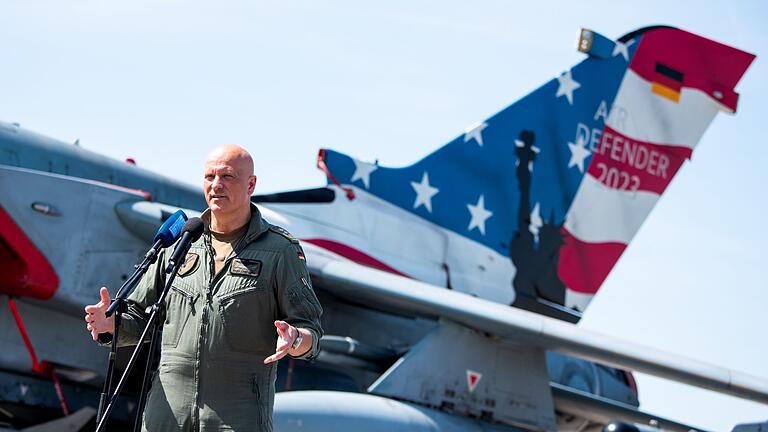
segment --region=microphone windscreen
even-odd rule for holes
[[[185,232],[189,232],[191,235],[191,241],[194,242],[200,238],[203,233],[204,229],[204,224],[201,218],[197,217],[193,217],[188,220],[184,225],[182,232],[182,234]]]
[[[178,210],[168,218],[157,231],[152,243],[154,243],[160,240],[163,248],[171,246],[180,236],[188,218],[182,210]]]

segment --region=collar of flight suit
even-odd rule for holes
[[[251,217],[248,229],[242,240],[247,244],[255,240],[268,230],[270,229],[270,224],[262,218],[260,211],[255,204],[250,203]],[[210,227],[211,209],[207,209],[202,213],[201,218],[205,223],[205,234],[210,236]]]

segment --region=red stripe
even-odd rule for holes
[[[340,188],[345,191],[347,199],[351,201],[355,199],[355,194],[353,189],[349,187],[345,187],[341,185],[341,184],[330,171],[325,161],[326,153],[326,149],[320,149],[318,153],[317,161],[316,165],[326,176],[332,183]]]
[[[723,44],[677,29],[655,29],[644,34],[630,64],[630,68],[647,81],[654,81],[658,76],[655,70],[656,63],[661,63],[683,73],[683,87],[699,89],[735,112],[739,95],[733,90],[755,56]]]
[[[357,263],[405,277],[410,277],[403,273],[367,254],[359,250],[342,243],[331,240],[323,239],[301,239],[301,241],[313,244],[320,247],[335,253]]]
[[[46,300],[53,296],[59,285],[59,280],[53,268],[45,257],[29,239],[8,214],[0,206],[0,293]]]
[[[26,329],[15,302],[12,298],[8,298],[8,304],[13,316],[22,339],[30,355],[32,363],[32,370],[37,373],[43,374],[46,372],[38,358],[32,345]]]
[[[565,243],[560,250],[558,269],[558,275],[561,281],[570,289],[577,292],[591,294],[596,293],[626,248],[626,244],[617,242],[595,243],[590,243],[582,241],[573,236],[567,229],[561,228]]]
[[[632,372],[627,370],[623,370],[624,374],[626,378],[627,383],[630,389],[635,395],[636,397],[638,394],[638,388],[637,383]]]
[[[70,414],[70,412],[59,377],[54,368],[53,364],[46,361],[39,361],[28,334],[26,327],[20,314],[14,299],[9,297],[8,304],[13,316],[20,334],[31,358],[33,372],[44,375],[49,375],[53,381],[55,390],[63,412],[65,416]]]
[[[152,201],[152,197],[150,192],[139,189],[118,185],[98,180],[90,179],[84,179],[88,182],[105,188],[117,190],[137,195],[144,199],[146,201]],[[56,174],[63,177],[71,178],[75,178],[68,175],[60,174]]]
[[[639,190],[653,192],[661,195],[681,166],[685,159],[690,158],[692,151],[689,147],[654,144],[640,141],[628,137],[606,126],[601,135],[599,143],[593,155],[587,171],[591,176],[610,188],[620,190],[635,191]]]
[[[58,375],[55,370],[51,367],[50,371],[50,375],[53,382],[55,391],[59,400],[60,406],[64,415],[66,416],[70,415],[70,410],[64,394],[63,387],[60,380]]]

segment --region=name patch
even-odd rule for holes
[[[254,260],[246,259],[234,258],[231,264],[230,271],[232,274],[255,277],[259,276],[262,264],[262,262],[258,260]]]

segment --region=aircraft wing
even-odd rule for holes
[[[762,403],[768,404],[768,380],[623,340],[579,327],[572,324],[523,310],[492,302],[454,291],[345,261],[329,259],[311,245],[305,245],[309,267],[318,287],[347,300],[403,315],[438,318],[500,338],[547,350],[553,350],[621,368],[633,370]]]
[[[364,266],[342,259],[334,254],[309,243],[303,243],[309,268],[318,287],[346,300],[397,314],[447,320],[467,328],[545,350],[552,350],[620,368],[632,370],[763,403],[768,404],[768,380],[606,335],[566,322],[401,276]],[[153,203],[127,203],[117,211],[122,219],[149,219],[153,228],[162,222],[161,211],[171,212],[177,208],[171,206],[153,207]],[[192,214],[198,213],[187,209]]]

